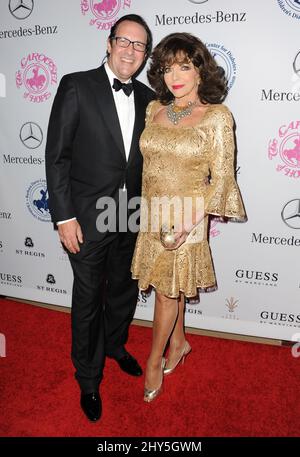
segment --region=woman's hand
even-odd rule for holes
[[[190,233],[184,230],[185,231],[180,232],[176,232],[175,235],[176,244],[174,248],[172,249],[176,249],[180,247],[186,240],[189,234]]]

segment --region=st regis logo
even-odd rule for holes
[[[92,16],[89,23],[91,26],[95,25],[98,29],[103,30],[109,30],[119,18],[118,15],[121,9],[121,16],[126,15],[126,10],[130,8],[131,4],[131,0],[81,0],[81,11],[83,15],[88,15]]]
[[[16,83],[18,90],[23,86],[25,90],[23,94],[24,98],[35,103],[40,103],[49,99],[51,95],[50,88],[57,84],[57,68],[52,59],[43,54],[37,53],[31,53],[24,57],[23,57],[20,63],[20,68],[16,73]]]
[[[277,137],[270,139],[268,147],[268,158],[277,162],[276,170],[292,178],[300,178],[300,120],[296,121],[292,121],[288,124],[282,125],[278,130]]]

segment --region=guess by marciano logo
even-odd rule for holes
[[[279,277],[278,273],[267,272],[250,270],[241,269],[237,269],[235,273],[235,278],[236,276],[235,282],[258,286],[277,286],[278,281]]]
[[[5,285],[15,286],[18,287],[22,287],[22,276],[17,274],[11,273],[1,272],[0,270],[0,284]]]
[[[281,312],[276,312],[267,310],[263,310],[260,314],[260,323],[265,324],[269,324],[278,326],[289,327],[300,327],[300,314],[297,315],[293,313]]]
[[[140,291],[138,296],[137,303],[137,307],[142,308],[147,308],[147,300],[150,296],[150,294],[146,292],[142,291]]]
[[[300,119],[295,121],[291,121],[289,124],[285,124],[279,127],[277,135],[275,138],[270,139],[268,146],[268,159],[278,163],[275,171],[284,173],[287,176],[293,178],[300,178]]]
[[[57,84],[57,68],[53,60],[44,54],[38,53],[31,53],[24,57],[23,57],[20,63],[20,68],[16,73],[16,85],[19,90],[23,86],[25,90],[23,94],[24,98],[35,103],[39,103],[49,99],[51,95],[50,89]]]
[[[121,9],[121,15],[129,14],[125,11],[130,8],[131,4],[131,0],[104,0],[100,1],[94,0],[81,0],[81,9],[82,15],[89,15],[91,18],[89,24],[96,27],[101,30],[109,30],[119,18],[119,13]]]

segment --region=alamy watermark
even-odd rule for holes
[[[142,232],[150,232],[155,233],[160,232],[162,227],[172,227],[175,232],[190,232],[193,227],[197,224],[197,232],[203,234],[204,198],[197,196],[186,196],[182,197],[176,196],[153,196],[148,199],[141,197],[134,197],[128,200],[126,191],[120,189],[117,200],[108,196],[99,198],[96,204],[96,208],[101,211],[96,220],[96,227],[99,232],[125,232],[129,231],[133,233]]]

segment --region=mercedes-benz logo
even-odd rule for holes
[[[17,19],[18,19],[22,20],[27,18],[32,12],[34,7],[34,1],[32,0],[9,0],[9,10],[12,15]]]
[[[209,0],[188,0],[191,2],[197,4],[199,4],[207,2]]]
[[[28,122],[22,125],[19,136],[21,141],[23,145],[30,149],[34,149],[38,148],[41,144],[43,140],[43,134],[41,129],[37,123],[33,122]]]
[[[296,56],[293,62],[293,67],[294,71],[296,74],[296,75],[300,77],[300,51],[299,51]]]
[[[283,222],[289,227],[295,229],[300,229],[300,199],[294,199],[286,203],[286,204],[283,208],[281,215]]]

